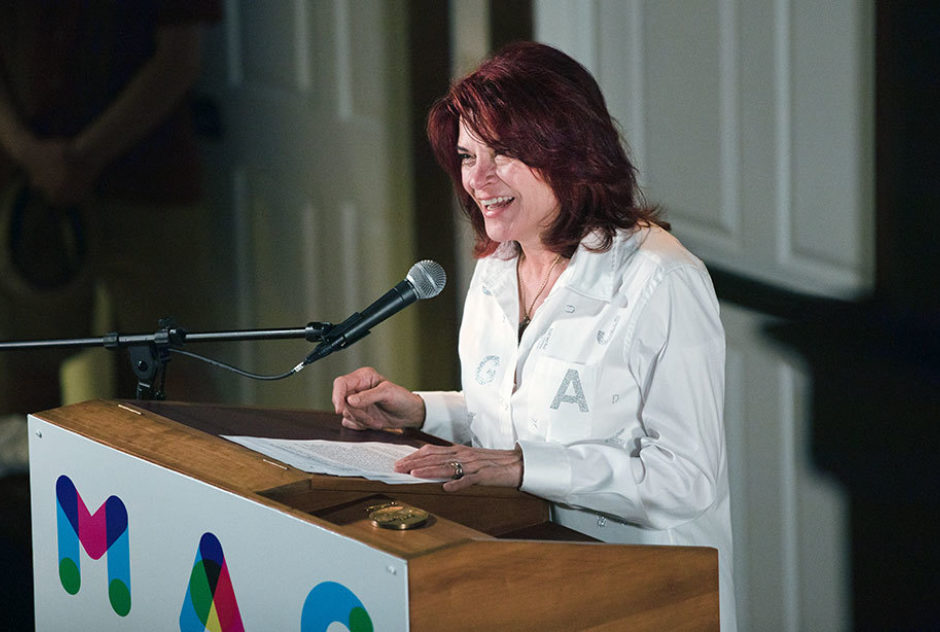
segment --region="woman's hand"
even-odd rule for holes
[[[440,446],[427,444],[412,454],[399,460],[395,465],[395,471],[403,473],[407,473],[420,478],[453,478],[442,486],[447,491],[457,491],[475,485],[518,488],[522,484],[523,468],[523,457],[521,449],[505,450],[484,449],[458,445]]]
[[[332,400],[336,412],[343,416],[342,425],[355,430],[410,427],[419,428],[423,425],[425,417],[425,404],[421,397],[402,387],[389,381],[370,367],[364,367],[334,380]]]

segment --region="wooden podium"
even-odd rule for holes
[[[413,445],[440,440],[418,432],[356,432],[343,429],[333,413],[157,402],[90,401],[30,416],[30,461],[37,630],[299,630],[303,632],[386,630],[718,630],[718,552],[706,547],[633,546],[598,543],[550,522],[550,504],[515,490],[480,488],[446,494],[438,484],[394,485],[361,479],[308,474],[224,439],[219,435],[247,435],[299,439],[405,442]],[[368,508],[393,499],[430,512],[428,524],[408,531],[377,528],[368,518]]]

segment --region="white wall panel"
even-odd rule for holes
[[[680,29],[673,17],[675,10],[670,3],[648,3],[640,15],[646,36],[644,53],[645,135],[647,141],[642,168],[647,172],[647,192],[653,200],[663,201],[669,213],[684,230],[704,242],[739,249],[737,187],[739,146],[737,120],[737,83],[733,80],[735,67],[734,8],[730,2],[718,1],[685,3]]]
[[[807,412],[809,386],[801,365],[768,341],[763,331],[773,321],[723,302],[722,318],[727,334],[728,352],[725,419],[729,457],[735,549],[735,575],[740,630],[799,632],[805,630],[851,630],[849,619],[847,547],[847,503],[840,489],[819,474],[811,464]]]
[[[311,321],[339,322],[367,305],[404,277],[413,261],[410,181],[407,100],[406,32],[401,2],[380,0],[341,1],[273,0],[269,2],[227,1],[224,22],[224,61],[209,58],[210,67],[227,69],[227,81],[205,84],[222,107],[227,123],[224,144],[211,167],[213,181],[231,189],[226,193],[213,192],[217,199],[232,199],[239,317],[241,328],[299,328]],[[329,408],[332,378],[365,363],[381,366],[390,378],[409,383],[419,361],[408,350],[415,333],[414,313],[401,312],[351,348],[327,358],[286,381],[255,383],[239,378],[241,399],[246,403]],[[293,367],[313,348],[311,343],[297,340],[246,344],[240,356],[250,370],[265,374],[281,373]]]
[[[871,288],[873,282],[872,95],[871,4],[866,0],[832,3],[794,2],[790,0],[672,0],[616,2],[596,0],[589,2],[536,2],[536,30],[540,39],[568,51],[595,73],[634,153],[648,197],[665,208],[677,234],[706,261],[793,290],[847,298]]]
[[[872,242],[873,238],[873,36],[872,17],[866,3],[844,2],[819,3],[803,2],[790,8],[792,27],[788,50],[793,88],[791,93],[792,123],[792,213],[789,219],[789,243],[782,242],[781,259],[797,273],[821,274],[833,285],[854,285],[866,287],[873,272]]]

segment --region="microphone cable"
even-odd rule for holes
[[[295,374],[297,372],[293,369],[276,375],[263,375],[240,369],[236,366],[196,353],[182,349],[175,349],[171,347],[167,350],[171,353],[175,353],[199,360],[211,365],[254,380],[259,380],[271,382],[275,380],[282,380]]]
[[[227,363],[193,352],[181,349],[173,348],[168,348],[170,352],[190,357],[199,360],[216,367],[227,370],[243,377],[261,381],[274,381],[284,379],[298,373],[294,368],[281,374],[269,375],[264,375],[250,372],[239,368]]]

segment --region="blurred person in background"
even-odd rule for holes
[[[153,333],[160,317],[173,316],[180,324],[205,322],[205,305],[207,218],[202,206],[201,171],[188,96],[200,73],[202,27],[221,18],[220,0],[107,2],[22,0],[0,3],[0,215],[5,242],[0,245],[0,264],[6,272],[0,286],[0,340],[63,338],[105,333],[91,331],[94,302],[106,322],[121,333]],[[0,412],[27,413],[60,404],[59,365],[66,354],[56,351],[0,353]],[[167,374],[178,373],[174,394],[179,399],[207,398],[211,392],[208,380],[186,375],[182,366]],[[87,396],[115,396],[95,383],[95,376],[78,376],[89,380]],[[118,376],[133,377],[128,367],[119,367]],[[119,391],[127,397],[133,393],[126,384]]]

